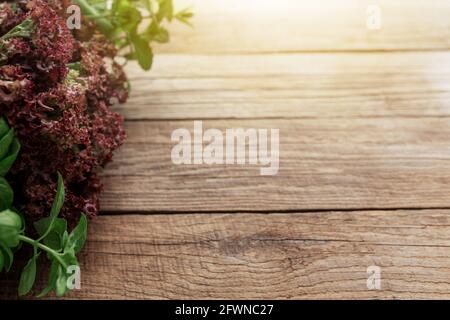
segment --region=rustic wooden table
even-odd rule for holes
[[[370,31],[366,26],[366,7],[374,1],[332,0],[323,1],[257,0],[179,0],[178,7],[191,3],[195,12],[194,29],[177,26],[172,29],[171,44],[158,48],[153,70],[147,74],[131,64],[128,69],[133,87],[131,100],[117,109],[127,118],[128,140],[104,172],[105,190],[102,201],[103,214],[91,222],[88,243],[82,255],[82,289],[71,293],[68,298],[136,298],[140,299],[211,298],[295,299],[300,298],[450,298],[450,50],[450,2],[438,0],[378,0],[382,15],[382,29]],[[171,132],[177,128],[192,128],[194,120],[204,120],[204,128],[280,128],[280,172],[274,176],[261,176],[257,166],[176,166],[171,161]],[[381,267],[381,290],[367,289],[367,268],[372,265]],[[2,284],[0,298],[15,295],[17,275],[10,275]]]

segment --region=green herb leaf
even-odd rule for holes
[[[68,230],[64,231],[62,238],[62,246],[64,249],[67,245],[68,237],[69,235],[67,231]]]
[[[18,290],[19,296],[23,296],[27,294],[32,288],[35,282],[36,276],[36,260],[38,256],[39,255],[33,255],[33,257],[29,260],[27,264],[24,268],[21,275],[20,279],[19,288]]]
[[[18,246],[20,241],[19,240],[19,235],[22,231],[22,225],[23,227],[22,218],[18,214],[10,210],[5,210],[0,213],[0,242],[10,248],[14,248]]]
[[[18,247],[20,243],[19,236],[22,230],[18,230],[15,228],[0,226],[0,242],[1,242],[5,245],[10,248],[14,248]]]
[[[22,220],[20,216],[16,213],[8,209],[0,212],[0,227],[8,227],[18,231],[22,229]]]
[[[60,297],[64,295],[68,290],[67,285],[67,276],[66,271],[60,264],[58,267],[56,283],[55,282],[56,292],[57,296]]]
[[[9,130],[9,127],[4,118],[0,118],[0,137],[4,136]]]
[[[8,246],[1,242],[0,243],[0,252],[2,253],[4,260],[4,268],[6,271],[7,272],[9,271],[12,265],[13,261],[13,254],[11,250]]]
[[[59,265],[57,261],[56,260],[52,260],[51,268],[50,269],[50,273],[47,285],[41,292],[41,293],[37,295],[37,298],[41,298],[45,296],[53,290],[54,290],[56,286],[56,282],[58,278],[58,271]]]
[[[37,259],[40,253],[38,250],[42,250],[52,262],[48,284],[38,297],[44,296],[54,289],[59,297],[68,292],[67,283],[67,267],[78,264],[76,254],[83,246],[86,240],[87,230],[87,220],[85,215],[83,214],[76,228],[68,235],[66,220],[57,217],[63,206],[65,195],[63,177],[58,173],[57,191],[49,217],[35,222],[34,226],[40,237],[37,241],[24,235],[24,221],[23,216],[11,210],[13,199],[13,192],[7,181],[3,178],[15,160],[20,149],[20,145],[14,137],[13,131],[8,126],[4,119],[0,119],[0,271],[4,270],[9,271],[12,265],[14,256],[11,248],[17,248],[23,242],[33,246],[34,254],[22,271],[18,290],[19,296],[26,295],[33,287],[36,279]]]
[[[131,33],[135,31],[142,20],[142,16],[140,12],[134,5],[127,1],[123,0],[122,2],[121,0],[117,9],[119,13],[116,21],[120,24],[122,28]]]
[[[58,172],[57,192],[53,203],[52,206],[50,214],[50,219],[55,219],[61,210],[62,207],[64,203],[65,196],[65,192],[63,179],[61,174]]]
[[[172,0],[113,0],[111,9],[107,9],[106,6],[96,6],[95,2],[87,0],[75,0],[76,3],[80,5],[81,10],[85,17],[95,22],[100,32],[119,48],[119,55],[129,60],[138,60],[139,65],[145,70],[150,70],[153,60],[153,52],[150,46],[151,42],[165,43],[169,41],[169,32],[161,25],[166,21],[171,21],[175,18],[181,22],[190,25],[189,20],[193,14],[187,9],[175,14]],[[140,32],[141,28],[146,27],[144,32]]]
[[[14,136],[13,130],[9,130],[0,140],[0,159],[3,159],[7,154],[9,150],[11,143],[13,142]]]
[[[175,15],[175,18],[182,23],[183,23],[191,27],[192,27],[190,20],[193,16],[193,14],[189,8],[187,8],[179,12]]]
[[[73,247],[64,251],[64,254],[62,255],[62,259],[66,265],[67,267],[72,266],[78,266],[79,264],[75,255],[75,252]]]
[[[47,234],[43,240],[44,244],[57,251],[61,250],[63,247],[62,241],[63,235],[67,228],[67,220],[60,218],[55,218],[51,231]],[[51,219],[48,217],[39,220],[34,223],[34,227],[38,233],[38,235],[42,237],[47,231],[50,225]]]
[[[4,159],[0,160],[0,176],[2,177],[6,175],[15,161],[20,150],[20,145],[17,139],[13,139],[12,144],[11,143],[8,154]]]
[[[74,253],[78,253],[83,247],[85,243],[87,236],[87,219],[86,217],[83,213],[78,224],[72,231],[68,237],[67,241],[65,245],[65,248],[72,248],[73,246],[74,252]]]
[[[84,14],[89,17],[93,17],[95,21],[96,25],[101,32],[107,36],[111,35],[114,30],[114,27],[111,22],[107,19],[103,17],[100,16],[102,15],[98,12],[98,8],[90,4],[88,0],[74,0],[74,3],[79,5],[82,12]]]
[[[2,211],[7,209],[11,207],[13,202],[13,191],[8,182],[2,177],[0,177],[0,210]]]
[[[153,53],[147,41],[144,40],[144,39],[137,35],[132,35],[131,38],[136,57],[140,66],[145,70],[149,70],[151,68],[153,61]]]
[[[49,218],[48,227],[46,231],[38,240],[39,241],[43,239],[53,230],[53,226],[56,219],[64,203],[65,193],[63,178],[59,172],[58,173],[57,192],[53,203],[52,206]]]
[[[171,21],[173,18],[173,4],[172,0],[158,0],[159,6],[159,11],[158,9],[157,17],[158,21],[162,21],[165,17],[169,21]]]
[[[158,26],[158,25],[154,20],[145,30],[141,35],[141,36],[146,42],[155,41],[161,43],[165,43],[169,41],[169,32],[165,29],[162,27]]]

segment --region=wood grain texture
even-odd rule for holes
[[[131,97],[127,104],[115,107],[128,119],[196,119],[219,118],[251,118],[334,117],[347,118],[351,117],[450,116],[450,54],[440,52],[408,53],[318,54],[244,55],[226,56],[157,55],[152,72],[142,72],[136,64],[131,64],[127,69],[132,85]]]
[[[170,44],[160,46],[158,52],[185,53],[253,53],[315,51],[346,51],[350,50],[361,51],[386,50],[443,50],[450,48],[450,22],[448,18],[450,2],[440,0],[381,0],[377,1],[365,0],[335,0],[309,1],[277,0],[275,4],[272,0],[207,0],[178,0],[174,2],[179,9],[191,6],[195,14],[192,29],[180,24],[170,25],[171,39]],[[371,30],[367,28],[367,8],[369,4],[377,4],[381,10],[381,30]]]
[[[105,189],[102,199],[102,209],[107,211],[178,212],[190,211],[295,210],[378,208],[425,208],[448,207],[450,203],[450,151],[449,147],[450,125],[448,119],[430,118],[378,118],[372,119],[236,120],[216,120],[203,122],[204,130],[211,128],[280,128],[280,170],[276,176],[261,176],[258,165],[174,165],[171,160],[171,150],[177,143],[171,141],[171,132],[179,127],[193,130],[193,121],[136,121],[127,124],[128,139],[104,173]]]
[[[199,214],[188,215],[112,216],[100,217],[91,223],[88,245],[81,256],[82,278],[82,290],[68,294],[69,298],[94,299],[157,299],[219,299],[265,299],[326,298],[349,299],[378,298],[449,298],[450,286],[450,210],[422,210],[413,211],[334,212],[299,214],[255,214],[221,215]],[[373,265],[381,267],[381,290],[367,290],[367,267]],[[0,298],[9,297],[16,291],[15,274],[1,281]]]
[[[154,67],[150,73],[139,71],[134,63],[126,67],[134,90],[128,104],[116,107],[127,119],[128,140],[104,172],[105,190],[101,202],[105,215],[91,222],[87,246],[81,255],[82,290],[70,293],[68,298],[81,299],[291,299],[450,298],[450,121],[450,19],[450,2],[438,0],[377,0],[382,12],[382,29],[377,31],[366,28],[368,0],[280,1],[266,0],[176,0],[178,8],[191,4],[196,14],[193,29],[178,25],[171,25],[171,44],[157,46]],[[259,176],[259,166],[176,166],[171,161],[171,132],[178,128],[191,128],[194,120],[206,119],[203,128],[280,128],[280,170],[277,176]],[[16,297],[17,273],[0,276],[0,299]],[[373,264],[382,267],[382,290],[368,290],[366,269]]]

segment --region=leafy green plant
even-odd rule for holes
[[[58,173],[58,179],[56,196],[51,209],[49,217],[41,219],[34,223],[39,239],[33,239],[25,234],[25,223],[23,217],[12,208],[13,200],[13,191],[4,177],[15,160],[20,149],[20,145],[14,137],[13,131],[9,128],[4,119],[0,119],[0,230],[0,272],[4,270],[8,272],[11,268],[14,258],[14,251],[24,243],[32,246],[33,254],[22,271],[18,290],[19,296],[27,295],[33,287],[36,279],[38,257],[44,252],[51,263],[50,273],[47,286],[37,297],[42,297],[54,290],[58,296],[62,296],[69,290],[68,285],[69,267],[79,265],[75,255],[83,248],[87,235],[87,219],[83,213],[77,226],[69,233],[66,220],[57,217],[64,203],[65,194],[64,185],[62,176]]]
[[[122,54],[127,60],[137,60],[140,65],[145,71],[151,68],[153,60],[153,52],[151,46],[151,42],[164,43],[169,42],[169,31],[163,26],[164,22],[170,22],[177,20],[185,24],[190,25],[190,19],[193,15],[191,11],[187,9],[175,12],[172,0],[113,0],[109,9],[105,0],[75,0],[75,3],[79,5],[85,18],[95,21],[98,30],[106,36],[111,42],[115,44]]]
[[[20,150],[20,145],[18,141],[14,136],[14,132],[9,127],[4,119],[0,117],[0,211],[2,211],[11,208],[13,200],[13,192],[8,182],[4,177],[7,173],[15,161]]]

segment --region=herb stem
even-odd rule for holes
[[[31,245],[36,249],[37,248],[41,249],[47,252],[53,256],[54,256],[54,258],[58,260],[58,261],[66,270],[68,266],[65,261],[62,259],[60,254],[54,250],[47,246],[39,242],[28,237],[23,235],[19,235],[18,238],[22,241]]]

